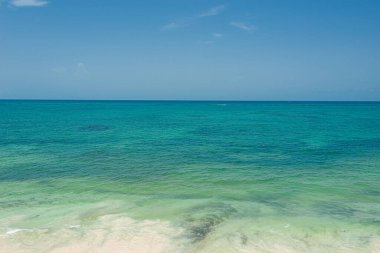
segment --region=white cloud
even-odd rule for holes
[[[16,7],[40,7],[44,6],[48,4],[48,1],[40,0],[11,0],[10,3],[12,5]]]
[[[225,8],[225,6],[223,5],[219,5],[221,6],[216,6],[203,13],[199,15],[199,17],[203,17],[214,16],[219,15]]]
[[[230,24],[233,26],[242,30],[250,32],[251,31],[255,30],[257,28],[253,25],[248,23],[240,22],[231,22]]]

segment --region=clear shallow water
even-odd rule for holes
[[[0,252],[260,252],[380,252],[380,103],[327,103],[217,102],[136,102],[0,101]]]

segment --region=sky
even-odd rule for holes
[[[380,101],[380,0],[169,0],[90,0],[0,0],[0,99],[87,99],[200,100],[364,100]]]

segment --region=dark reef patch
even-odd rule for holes
[[[361,192],[364,194],[370,196],[380,196],[380,190],[366,190]]]
[[[112,157],[112,154],[107,150],[94,150],[85,152],[79,154],[79,157],[86,158],[97,159],[101,159],[108,158]]]
[[[92,125],[84,126],[79,128],[80,131],[91,132],[99,132],[106,131],[111,129],[110,127],[105,125],[101,125],[95,124],[96,125]]]

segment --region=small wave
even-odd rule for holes
[[[4,234],[8,235],[12,235],[15,234],[19,232],[26,231],[33,231],[30,229],[21,229],[18,228],[14,229],[8,229],[6,233]]]

